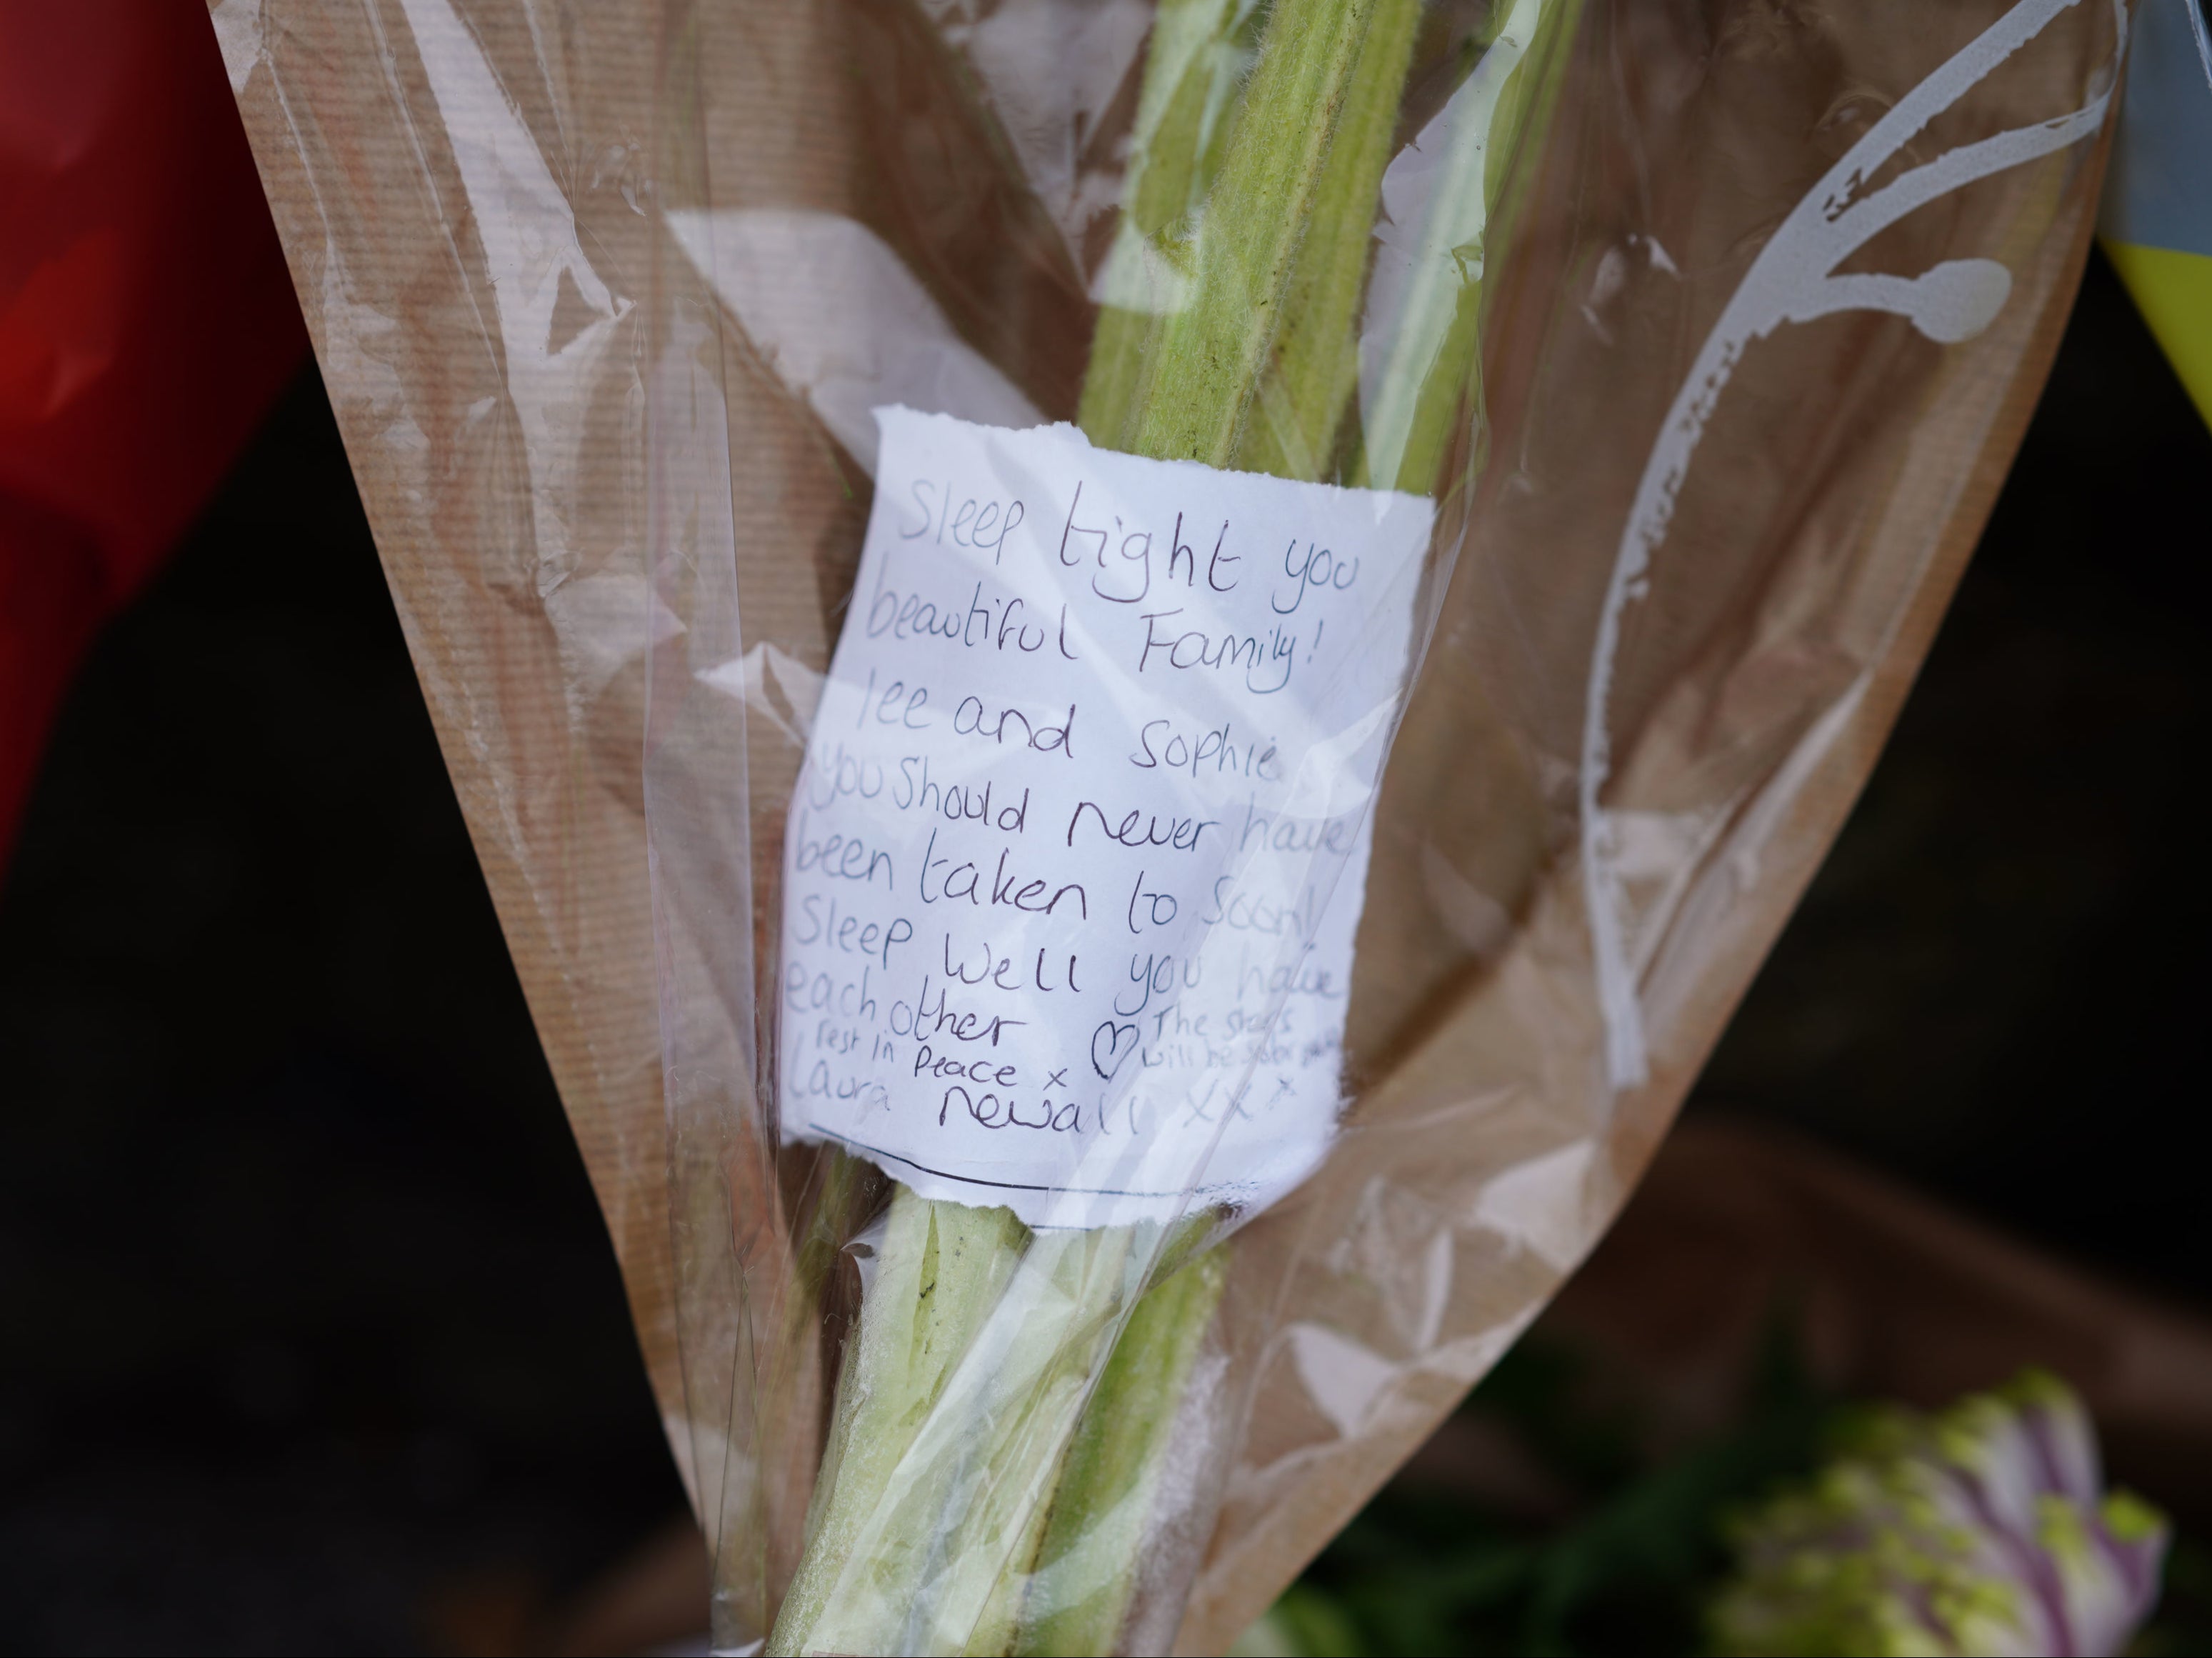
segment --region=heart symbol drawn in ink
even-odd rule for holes
[[[1094,1032],[1091,1046],[1091,1059],[1094,1070],[1099,1077],[1110,1081],[1130,1054],[1135,1052],[1139,1045],[1139,1027],[1133,1023],[1124,1024],[1109,1020],[1102,1023]]]

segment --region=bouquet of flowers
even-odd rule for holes
[[[2112,0],[1895,0],[1790,20],[1747,0],[772,0],[731,9],[664,0],[227,0],[211,11],[462,803],[626,1272],[647,1362],[716,1559],[716,1644],[790,1652],[1206,1650],[1242,1629],[1510,1342],[1613,1214],[1873,760],[2039,388],[2086,242],[2128,13]]]

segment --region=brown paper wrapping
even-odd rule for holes
[[[1321,1175],[1240,1232],[1216,1344],[1233,1382],[1209,1459],[1219,1497],[1155,1550],[1182,1555],[1130,1638],[1217,1651],[1262,1609],[1522,1330],[1616,1213],[1869,772],[2009,462],[2053,353],[2087,242],[2104,149],[2099,135],[1964,184],[1898,221],[1841,268],[1909,276],[1966,258],[2002,264],[2011,288],[1985,329],[1946,344],[1890,311],[1854,310],[1772,328],[1739,353],[1624,627],[1605,727],[1646,1079],[1616,1088],[1595,978],[1577,787],[1594,633],[1647,459],[1700,349],[1792,209],[1886,111],[2015,9],[2005,0],[1879,0],[1826,9],[1757,0],[1588,0],[1547,145],[1524,160],[1525,209],[1486,298],[1486,465],[1443,513],[1459,556],[1384,786],[1354,992],[1348,1129]],[[636,0],[221,0],[210,10],[447,765],[623,1268],[648,1372],[708,1531],[775,1533],[758,1596],[787,1570],[820,1377],[753,1381],[740,1345],[783,1292],[777,1169],[750,1092],[693,1110],[676,1055],[718,1051],[749,1077],[754,1011],[730,985],[769,952],[782,813],[799,750],[772,683],[724,730],[675,700],[655,702],[656,754],[700,786],[695,823],[714,823],[718,766],[739,780],[728,913],[665,915],[657,944],[644,816],[647,642],[694,626],[713,592],[649,580],[656,541],[734,558],[732,635],[817,671],[827,660],[866,515],[866,481],[671,245],[663,205],[803,208],[860,218],[921,276],[957,330],[1054,418],[1071,410],[1092,314],[1083,290],[1117,155],[1103,141],[1046,166],[981,32],[1006,5],[757,3],[698,12]],[[1952,151],[2076,111],[2112,87],[2122,14],[2100,0],[2021,0],[2052,14],[1862,191]],[[662,1024],[656,981],[724,987]],[[689,447],[667,438],[672,386],[690,398]],[[731,1498],[733,1440],[767,1505]],[[668,501],[723,503],[671,531]],[[1127,126],[1129,82],[1093,110]]]

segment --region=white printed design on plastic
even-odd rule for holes
[[[1904,216],[1982,179],[2055,153],[2096,134],[2106,119],[2128,38],[2125,0],[2112,0],[2118,36],[2105,90],[2071,114],[1954,148],[1866,196],[1859,192],[1915,137],[2081,0],[2023,0],[1904,97],[1836,163],[1773,234],[1715,325],[1673,404],[1642,476],[1603,604],[1588,684],[1580,770],[1583,868],[1611,1084],[1620,1089],[1646,1082],[1650,1063],[1634,966],[1631,961],[1620,822],[1601,799],[1611,771],[1610,696],[1626,610],[1647,591],[1651,558],[1667,538],[1675,501],[1713,410],[1747,346],[1781,326],[1849,311],[1886,311],[1905,317],[1925,337],[1947,345],[1973,338],[1992,323],[2010,295],[2010,273],[1992,259],[1947,260],[1917,276],[1836,273],[1839,266]]]

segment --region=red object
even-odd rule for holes
[[[207,14],[199,0],[69,0],[67,4],[0,3],[0,859],[11,841],[53,713],[99,623],[137,589],[201,507],[301,358],[305,332]]]

